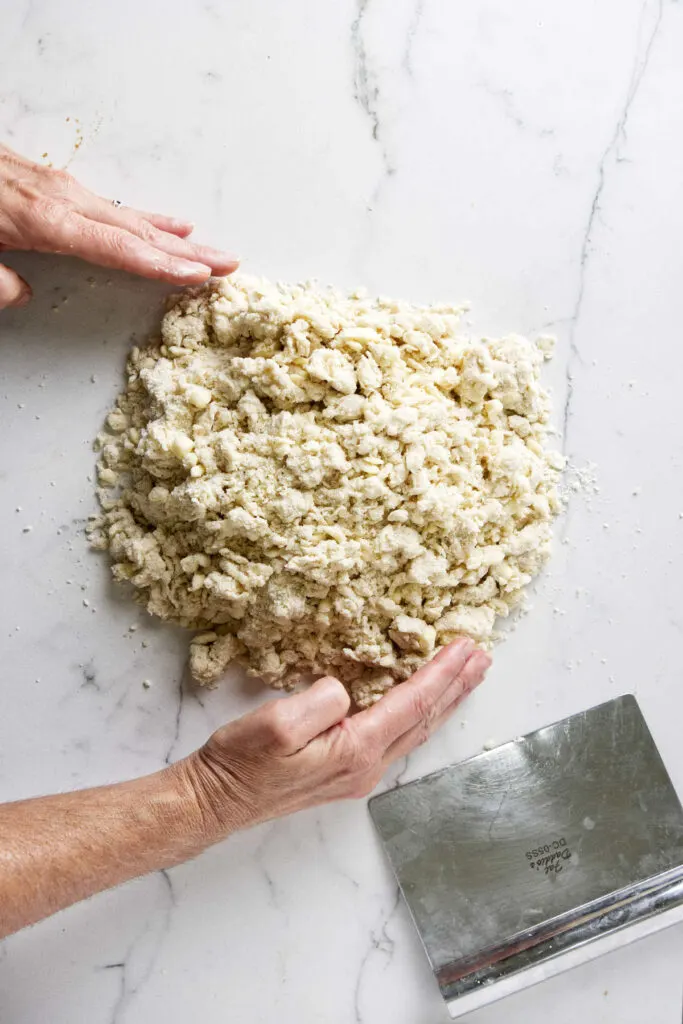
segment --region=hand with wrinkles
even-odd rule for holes
[[[489,656],[464,639],[444,648],[431,662],[368,709],[349,716],[350,698],[340,682],[326,676],[302,693],[271,700],[256,711],[219,729],[202,748],[170,767],[147,777],[100,788],[0,805],[0,938],[79,900],[134,877],[180,863],[239,830],[264,821],[335,800],[366,796],[376,785],[390,764],[411,752],[447,720],[464,697],[481,682],[490,664]]]
[[[390,765],[426,741],[453,713],[464,697],[482,681],[491,662],[489,656],[468,640],[460,640],[446,648],[408,681],[395,687],[371,708],[349,716],[350,699],[343,685],[331,676],[320,679],[308,691],[266,704],[261,709],[218,730],[200,750],[179,765],[201,814],[206,837],[212,844],[237,829],[334,800],[367,796],[376,786]]]
[[[188,238],[193,229],[192,223],[163,215],[134,210],[98,196],[83,187],[67,172],[38,165],[0,145],[0,251],[27,250],[76,256],[93,264],[126,271],[148,278],[171,282],[181,286],[202,283],[212,275],[225,275],[235,270],[239,261],[232,255],[190,242]],[[26,305],[31,299],[31,287],[14,271],[0,262],[0,308]]]

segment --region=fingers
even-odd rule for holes
[[[407,681],[393,688],[374,706],[358,714],[354,720],[362,741],[373,745],[378,744],[384,750],[410,729],[433,714],[434,705],[448,688],[458,677],[474,648],[474,642],[465,638],[456,641],[440,651],[432,661],[417,672]]]
[[[173,218],[166,215],[137,210],[132,208],[128,208],[135,215],[147,221],[160,230],[176,235],[182,239],[190,235],[194,229],[194,224],[189,221]]]
[[[211,266],[168,255],[126,230],[91,220],[78,214],[71,213],[64,217],[47,238],[48,250],[76,256],[95,264],[134,273],[147,278],[172,282],[183,285],[203,283],[211,276]]]
[[[72,254],[96,264],[182,285],[203,283],[213,274],[220,275],[232,273],[240,262],[233,254],[194,244],[187,239],[193,227],[190,222],[155,213],[130,209],[95,196],[64,171],[46,169],[2,149],[4,197],[3,222],[0,226],[0,248],[8,248]],[[3,302],[16,301],[17,285],[12,278],[3,283]]]
[[[474,651],[459,674],[439,699],[435,703],[433,711],[433,720],[437,722],[443,713],[449,713],[455,703],[459,703],[461,699],[468,695],[474,688],[482,682],[492,662],[490,655],[484,651],[479,649]]]
[[[146,215],[124,206],[115,207],[113,204],[88,193],[78,205],[80,213],[94,221],[116,227],[122,228],[163,252],[179,258],[209,266],[213,274],[220,275],[232,273],[239,266],[239,259],[232,254],[220,251],[210,247],[202,246],[186,240],[185,236],[190,231],[179,232],[176,227],[183,222],[170,221],[170,219],[152,215],[157,221],[169,221],[175,226],[176,230],[163,229]]]
[[[384,760],[385,766],[405,756],[424,742],[443,725],[472,690],[482,682],[491,664],[491,657],[483,651],[477,650],[472,654],[459,675],[446,689],[434,704],[433,714],[410,729],[387,749]]]
[[[32,292],[26,281],[10,268],[0,264],[0,309],[12,307],[23,307],[31,300]]]
[[[342,683],[331,677],[322,677],[306,690],[281,700],[272,701],[254,714],[255,738],[257,742],[280,754],[289,755],[296,753],[317,737],[344,719],[350,707],[350,698]]]

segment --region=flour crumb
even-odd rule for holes
[[[566,501],[571,494],[596,495],[601,492],[597,482],[598,467],[595,463],[589,462],[584,465],[567,464],[564,472],[561,493],[562,498]]]

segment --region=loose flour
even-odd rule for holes
[[[534,343],[513,335],[497,340],[471,340],[461,332],[459,308],[445,305],[427,307],[323,289],[315,284],[281,285],[242,276],[216,281],[176,299],[163,320],[160,340],[131,352],[127,384],[100,437],[99,493],[103,511],[90,527],[93,544],[110,551],[115,579],[131,582],[149,612],[201,632],[191,641],[191,669],[198,682],[213,684],[234,659],[275,687],[289,686],[303,674],[330,672],[343,679],[358,704],[367,706],[455,637],[467,634],[486,647],[493,642],[495,617],[509,615],[548,556],[562,457],[544,447],[550,403],[539,382],[540,366],[552,349],[547,338]]]

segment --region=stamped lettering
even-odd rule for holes
[[[572,854],[565,836],[561,836],[530,850],[526,851],[525,855],[531,869],[547,875],[556,875],[561,873],[571,859]]]

